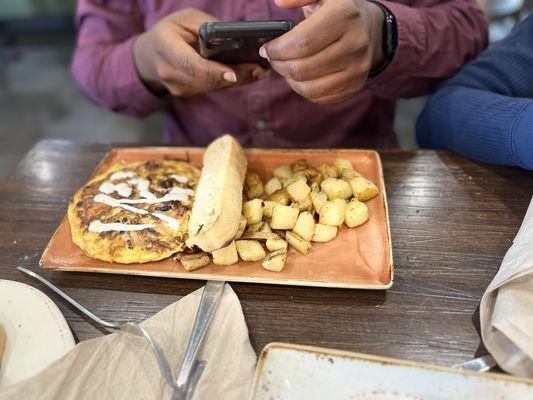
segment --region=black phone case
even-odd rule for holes
[[[259,48],[265,43],[291,30],[294,24],[289,20],[283,20],[281,21],[255,21],[233,22],[206,22],[202,24],[199,30],[199,52],[205,58],[218,61],[227,64],[252,63],[257,63],[265,67],[268,65],[268,61],[259,56]]]

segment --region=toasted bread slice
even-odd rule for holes
[[[246,157],[239,143],[231,136],[225,135],[212,142],[207,148],[204,154],[202,172],[198,185],[188,227],[189,237],[185,244],[190,247],[196,246],[204,251],[209,252],[222,248],[234,238],[238,230],[242,209],[242,202],[243,184],[247,166]]]

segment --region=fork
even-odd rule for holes
[[[164,382],[176,391],[176,388],[168,362],[163,352],[157,343],[145,329],[137,323],[129,322],[119,324],[106,321],[100,318],[84,307],[47,280],[36,273],[21,266],[16,268],[21,272],[30,276],[38,280],[86,316],[100,325],[110,330],[122,331],[144,337],[148,342],[157,361],[160,372]],[[206,360],[199,360],[192,369],[189,386],[190,387],[186,394],[187,399],[192,397],[194,389],[206,364]]]

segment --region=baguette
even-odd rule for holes
[[[210,252],[222,248],[234,238],[238,230],[239,224],[241,218],[243,186],[247,165],[246,157],[239,143],[232,136],[225,135],[212,142],[206,149],[203,159],[203,168],[196,192],[188,227],[189,237],[186,242],[188,247],[196,246],[206,252]]]
[[[4,354],[5,348],[6,338],[6,334],[2,326],[0,324],[0,365],[1,367],[2,359]]]

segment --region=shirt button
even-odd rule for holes
[[[257,130],[264,130],[267,126],[267,125],[265,121],[266,120],[260,119],[256,121],[255,126]]]

